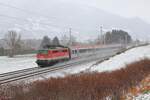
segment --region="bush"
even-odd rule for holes
[[[51,78],[46,80],[40,81],[36,81],[32,83],[27,84],[13,85],[8,86],[5,90],[1,91],[0,94],[5,95],[2,97],[11,97],[11,99],[9,100],[104,100],[109,97],[113,100],[120,100],[123,95],[125,95],[128,90],[133,87],[139,84],[143,78],[144,78],[150,74],[150,61],[149,59],[145,59],[128,65],[127,64],[126,68],[122,68],[122,69],[110,72],[104,72],[100,73],[96,72],[90,73],[83,73],[67,76],[63,78]]]

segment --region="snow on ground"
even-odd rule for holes
[[[31,79],[31,80],[26,81],[28,82],[37,80],[41,80],[46,79],[51,77],[55,78],[60,77],[64,77],[68,75],[74,74],[85,71],[85,70],[89,68],[89,66],[91,66],[96,63],[96,61],[92,61],[94,62],[91,62],[84,64],[73,66],[72,68],[68,68],[57,71],[52,72],[47,74],[39,75],[41,76],[36,76],[32,78]]]
[[[54,72],[46,76],[40,78],[56,77],[63,77],[67,75],[72,74],[78,73],[84,71],[89,68],[92,68],[89,70],[93,71],[97,71],[101,72],[106,71],[110,71],[122,68],[123,67],[125,67],[125,65],[139,60],[145,58],[150,58],[150,45],[146,46],[134,48],[130,50],[126,51],[126,52],[119,55],[113,57],[108,60],[103,62],[103,63],[97,65],[91,66],[96,63],[96,61],[94,62],[89,63],[81,65],[76,66],[76,67],[64,70],[58,71],[59,72]],[[134,100],[150,100],[150,93],[148,94],[140,94],[136,97],[134,97]]]
[[[106,71],[110,71],[114,70],[119,69],[126,66],[126,64],[129,64],[133,62],[138,61],[141,59],[146,58],[150,58],[150,45],[149,45],[147,46],[146,46],[134,48],[130,50],[126,51],[126,52],[111,58],[108,60],[100,64],[92,66],[91,69],[91,71],[96,71],[101,72]]]
[[[37,78],[41,79],[51,77],[63,77],[67,75],[79,73],[85,71],[87,71],[87,69],[91,71],[97,71],[101,72],[106,71],[110,71],[114,70],[119,69],[125,66],[125,65],[135,61],[137,61],[146,57],[149,58],[150,58],[150,45],[148,46],[146,46],[134,48],[130,50],[126,51],[126,52],[119,55],[113,57],[108,60],[101,63],[102,64],[94,65],[98,60],[96,61],[90,62],[85,64],[73,66],[72,68],[63,69],[58,71],[52,72],[51,73],[47,75],[43,75],[40,77]]]
[[[48,77],[50,76],[57,77],[59,76],[60,77],[72,74],[76,74],[77,73],[82,72],[89,68],[89,66],[91,66],[97,62],[95,61],[92,62],[80,65],[75,66],[72,68],[68,68],[64,70],[60,71],[62,72],[59,71],[54,74],[52,72]]]
[[[34,81],[37,80],[41,80],[46,79],[52,77],[63,77],[67,75],[74,74],[81,72],[83,72],[90,68],[91,69],[87,71],[97,71],[101,72],[106,71],[110,71],[119,69],[123,67],[125,67],[125,65],[133,62],[137,61],[146,57],[146,58],[150,58],[150,45],[147,46],[139,47],[131,49],[127,51],[126,52],[119,55],[113,57],[108,60],[101,63],[97,65],[94,65],[97,61],[90,62],[85,64],[73,66],[72,68],[63,69],[61,70],[52,72],[48,74],[36,76],[33,78],[28,80],[28,82]],[[150,100],[150,94],[143,94],[145,95],[140,94],[140,95],[134,98],[134,100]]]
[[[31,55],[22,55],[16,56],[13,58],[9,58],[6,56],[1,56],[0,59],[0,74],[3,73],[14,71],[28,68],[36,67],[37,66],[35,62],[36,60],[35,55],[33,55],[29,54]]]
[[[150,100],[150,93],[148,94],[141,94],[136,97],[135,96],[133,100]]]
[[[100,64],[92,66],[97,61],[93,62],[90,62],[86,64],[78,65],[72,68],[67,69],[56,72],[50,75],[55,76],[63,76],[65,74],[72,74],[80,72],[85,70],[91,67],[91,71],[98,71],[100,72],[105,71],[109,71],[119,69],[120,67],[124,67],[127,64],[141,59],[145,57],[150,58],[150,45],[147,46],[134,48],[124,53],[114,57],[110,58],[110,60],[108,60]],[[1,56],[0,59],[0,75],[1,73],[5,73],[7,72],[19,70],[29,68],[35,67],[37,66],[35,62],[36,60],[35,55],[24,55],[20,56],[17,56],[13,58],[9,58],[5,56]]]

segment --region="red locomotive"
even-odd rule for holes
[[[68,60],[71,59],[71,55],[70,50],[68,47],[60,46],[47,46],[47,47],[41,50],[38,50],[37,56],[36,54],[37,59],[36,64],[37,62],[38,66],[43,67],[52,65],[60,61]]]

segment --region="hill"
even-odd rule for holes
[[[0,26],[1,28],[1,32],[0,37],[2,37],[7,30],[10,29],[14,29],[18,31],[23,34],[24,37],[29,38],[40,38],[44,36],[44,35],[48,35],[54,38],[54,34],[60,36],[64,33],[68,34],[68,30],[70,26],[71,27],[75,36],[84,37],[84,40],[95,38],[98,33],[99,35],[99,28],[102,24],[104,31],[111,30],[112,28],[119,29],[123,29],[129,32],[133,37],[137,37],[141,39],[145,39],[145,34],[147,37],[150,31],[150,24],[146,22],[139,18],[125,18],[102,10],[95,7],[92,7],[87,5],[79,4],[81,3],[68,2],[68,0],[59,0],[53,1],[46,0],[37,2],[36,0],[29,0],[31,1],[21,0],[23,1],[15,0],[19,3],[13,6],[23,8],[23,10],[10,8],[8,7],[4,9],[6,10],[0,10],[1,13],[7,15],[15,17],[17,17],[17,19],[1,16],[0,19],[4,21],[3,22]]]

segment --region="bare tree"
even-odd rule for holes
[[[100,45],[101,43],[102,45],[102,38],[99,34],[97,37],[93,42],[96,42],[94,44]]]
[[[10,31],[6,34],[4,39],[7,44],[7,45],[10,50],[9,54],[8,55],[9,57],[13,57],[18,49],[21,48],[21,35],[19,34],[17,34],[17,32],[12,30]]]
[[[70,38],[66,35],[63,35],[61,38],[61,44],[65,46],[70,46],[68,45],[72,46],[70,45],[76,45],[78,43],[76,37],[72,35],[71,36]],[[71,40],[69,39],[71,38]],[[70,44],[70,42],[71,42],[71,43]]]
[[[61,44],[65,46],[68,46],[69,44],[69,37],[66,35],[62,35],[61,40]]]

